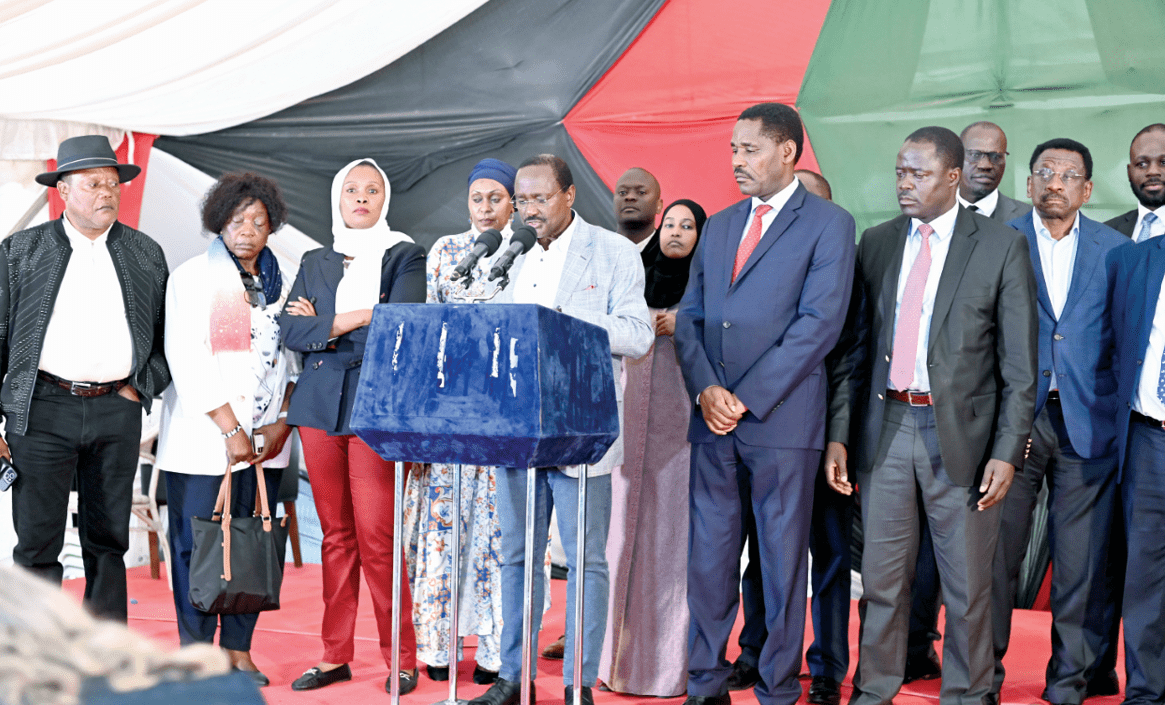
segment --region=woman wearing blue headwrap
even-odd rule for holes
[[[448,679],[449,584],[453,516],[460,514],[463,552],[460,590],[459,637],[477,635],[475,684],[493,683],[500,667],[499,641],[502,627],[499,565],[500,531],[495,514],[494,467],[461,465],[461,512],[451,510],[454,465],[431,464],[410,475],[406,492],[405,521],[406,560],[412,572],[413,617],[416,634],[418,659],[426,663],[429,678],[442,681]],[[507,241],[511,233],[515,167],[496,159],[484,159],[473,168],[469,177],[468,206],[471,226],[468,231],[438,239],[427,256],[427,303],[456,303],[491,292],[497,283],[487,281],[487,257],[471,273],[473,284],[467,289],[451,278],[454,268],[470,252],[477,237],[486,230],[498,230]]]

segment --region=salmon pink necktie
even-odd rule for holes
[[[918,231],[922,238],[921,248],[909,272],[898,315],[892,350],[890,380],[893,387],[898,390],[906,390],[913,381],[916,363],[921,315],[926,285],[932,258],[929,239],[935,230],[929,225],[924,223],[919,225]]]
[[[736,255],[732,277],[732,282],[734,282],[762,237],[762,217],[772,210],[772,206],[762,204],[757,207],[750,227],[739,247]]]

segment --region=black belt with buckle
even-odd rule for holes
[[[1049,390],[1046,402],[1050,403],[1061,404],[1061,398],[1058,390]]]
[[[92,382],[80,382],[68,380],[38,369],[38,378],[48,383],[66,390],[74,396],[87,397],[96,397],[118,392],[123,388],[129,385],[128,379],[102,383]]]
[[[1134,410],[1131,413],[1131,420],[1135,422],[1139,422],[1158,429],[1165,430],[1165,422],[1144,415]]]

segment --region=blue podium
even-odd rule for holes
[[[536,468],[597,463],[619,436],[619,422],[608,333],[602,328],[541,306],[529,304],[390,304],[374,307],[351,424],[353,431],[383,458],[397,463],[394,542],[393,673],[398,672],[403,484],[403,461],[528,468],[522,682],[522,704],[528,705],[532,663],[530,626],[532,613],[533,547],[533,514]],[[452,535],[450,636],[450,696],[446,703],[457,703],[457,619],[460,558],[460,521]],[[581,674],[583,581],[576,581],[574,671]],[[586,472],[579,472],[578,526],[585,527]],[[460,467],[455,470],[453,506],[460,512]],[[577,565],[583,565],[585,531],[579,529]],[[395,677],[392,692],[394,705],[400,699]],[[575,688],[576,704],[582,689]]]

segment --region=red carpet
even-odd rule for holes
[[[354,680],[315,691],[296,693],[288,685],[323,655],[318,635],[322,608],[320,600],[320,566],[310,564],[298,569],[288,564],[283,590],[283,608],[260,616],[253,644],[253,658],[273,683],[263,691],[269,703],[341,703],[351,705],[386,702],[388,697],[383,688],[388,673],[379,655],[375,624],[366,587],[362,590],[360,615],[357,627],[356,660],[351,664]],[[1006,659],[1008,678],[1001,695],[1007,705],[1039,704],[1049,650],[1050,613],[1018,609],[1014,618],[1012,647]],[[173,603],[165,579],[153,581],[146,566],[129,571],[129,626],[168,647],[178,646]],[[539,703],[562,703],[561,662],[538,659]],[[547,616],[541,638],[544,645],[564,632],[565,581],[552,581],[553,609]],[[938,701],[939,680],[907,684],[894,702],[898,705],[933,705]],[[401,701],[425,705],[446,699],[449,684],[431,682],[421,666],[420,687]],[[459,679],[459,698],[473,698],[488,688],[472,684],[473,661],[462,662]],[[596,704],[625,705],[659,703],[660,699],[602,693],[595,689]],[[857,609],[853,606],[851,626],[851,674],[856,663]],[[1088,705],[1120,705],[1121,696],[1090,699]],[[756,703],[751,691],[732,693],[735,703]],[[83,590],[83,580],[68,581],[65,588],[78,597]],[[738,652],[734,633],[728,655],[730,661]],[[1124,685],[1123,649],[1117,670]],[[843,703],[849,695],[850,682],[843,684]],[[467,644],[467,658],[472,658],[472,648]]]

